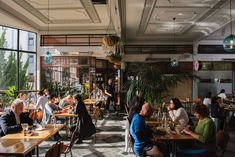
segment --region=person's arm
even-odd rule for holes
[[[169,115],[171,118],[173,122],[177,122],[180,117],[182,110],[180,107],[179,109],[175,110],[175,112],[172,110],[169,111]]]
[[[186,131],[184,130],[185,133],[190,135],[196,139],[198,139],[200,142],[205,143],[208,139],[214,130],[212,125],[211,123],[207,123],[206,125],[205,123],[204,129],[202,134],[198,134],[192,131],[188,131],[190,130]]]
[[[36,104],[36,109],[38,109],[41,105],[43,102],[43,98],[41,97],[39,97]]]
[[[31,112],[29,115],[29,117],[27,114],[23,113],[21,113],[20,117],[21,123],[28,123],[30,126],[33,125],[33,121],[36,117],[36,112]]]
[[[105,94],[109,96],[109,97],[113,97],[111,96],[113,95],[108,92],[107,91],[105,88]]]
[[[20,124],[11,125],[12,123],[12,117],[10,115],[4,114],[0,119],[0,125],[2,130],[5,135],[11,133],[16,133],[22,131],[22,128]]]

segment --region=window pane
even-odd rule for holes
[[[22,50],[36,52],[36,33],[29,32],[20,30],[20,45],[19,49]]]
[[[0,89],[3,90],[8,89],[8,87],[12,86],[16,86],[16,70],[17,66],[16,55],[17,53],[13,51],[6,51],[0,50],[0,83]]]
[[[0,26],[0,48],[16,49],[17,49],[17,30],[15,29],[10,28],[6,27]]]
[[[20,52],[20,57],[19,74],[19,89],[22,90],[32,90],[36,89],[36,54],[24,53]]]

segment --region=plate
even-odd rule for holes
[[[44,128],[40,127],[35,129],[37,131],[41,131],[46,129]]]

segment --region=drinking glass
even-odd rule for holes
[[[21,125],[23,129],[23,135],[26,136],[27,135],[28,127],[29,127],[27,123],[22,123]]]

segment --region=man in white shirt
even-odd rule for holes
[[[225,93],[225,89],[221,89],[220,93],[218,94],[218,98],[219,97],[223,100],[227,101],[228,100]]]
[[[41,111],[44,111],[45,105],[46,104],[48,100],[47,96],[44,95],[43,91],[39,91],[38,94],[39,97],[38,98],[36,105],[36,109],[39,109],[40,107]]]

